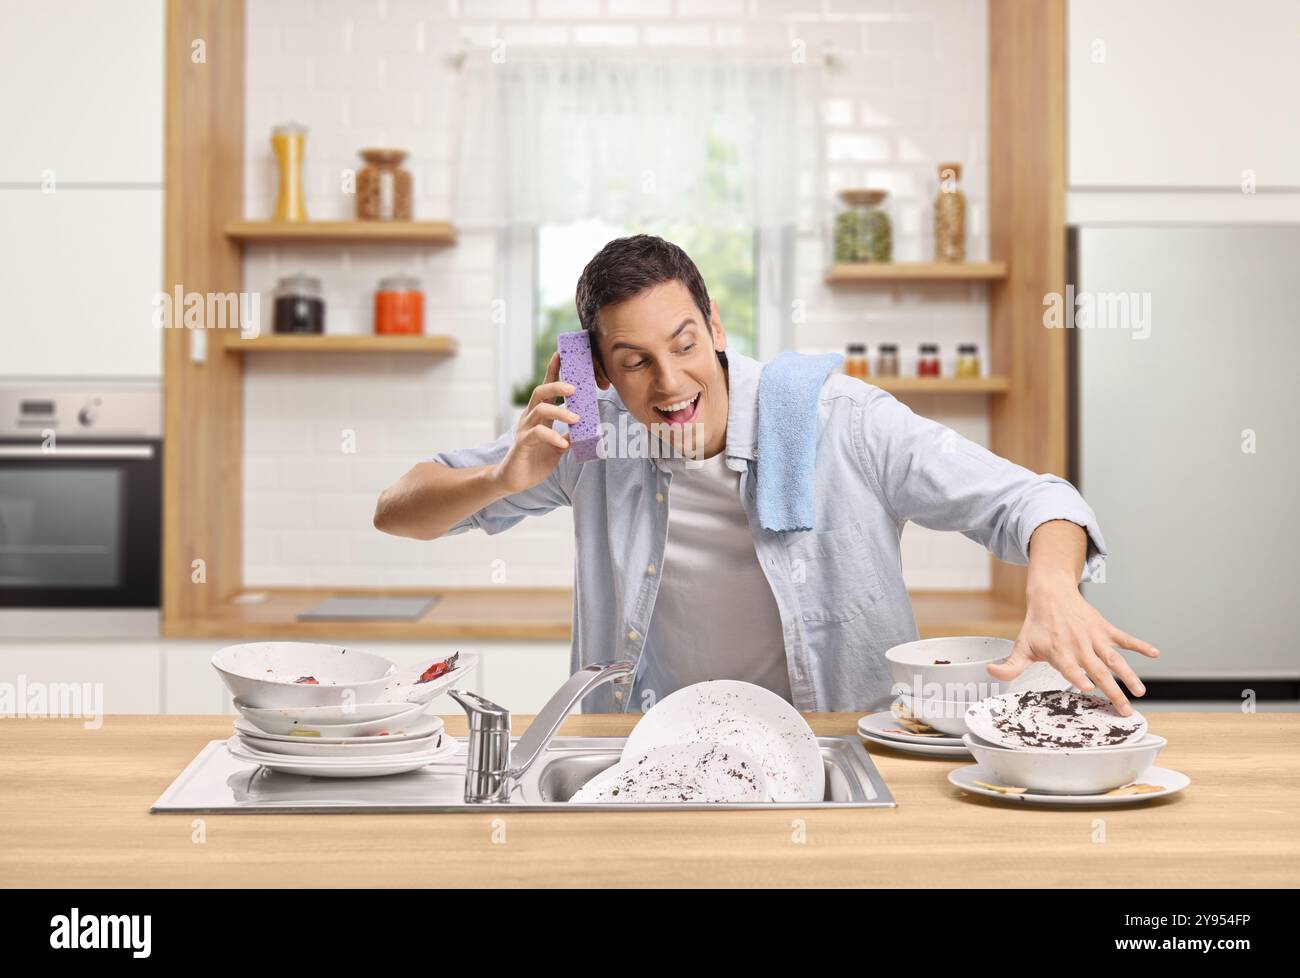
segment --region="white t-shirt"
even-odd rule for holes
[[[772,591],[758,560],[749,523],[739,493],[740,473],[727,468],[725,451],[689,467],[684,459],[668,459],[673,475],[670,487],[668,533],[661,579],[631,706],[633,710],[649,709],[641,692],[652,689],[655,703],[673,691],[698,682],[715,679],[733,679],[756,683],[791,701],[781,619]]]

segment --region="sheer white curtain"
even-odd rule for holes
[[[807,65],[748,59],[740,61],[681,54],[520,52],[513,48],[499,64],[487,52],[469,55],[462,66],[454,218],[464,228],[536,225],[593,218],[624,226],[672,222],[724,227],[781,228],[797,221],[799,115],[815,103],[806,93],[813,73]]]
[[[814,130],[818,68],[775,55],[722,60],[704,53],[586,52],[510,48],[500,62],[484,50],[466,54],[457,82],[452,217],[461,230],[496,232],[496,366],[500,431],[509,426],[511,388],[533,375],[537,280],[536,228],[591,220],[618,228],[731,228],[753,233],[759,261],[755,269],[755,353],[766,359],[788,344],[801,164],[805,165]]]

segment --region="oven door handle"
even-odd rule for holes
[[[59,447],[48,449],[37,446],[0,445],[0,458],[41,459],[150,459],[154,457],[155,451],[152,445],[111,444],[91,445],[78,445]]]

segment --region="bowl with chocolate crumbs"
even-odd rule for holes
[[[1004,638],[977,636],[957,636],[919,640],[896,646],[885,652],[896,692],[904,692],[925,701],[949,701],[970,703],[1004,691],[1007,687],[987,672],[988,664],[1008,658],[1014,643]]]
[[[1134,743],[1102,749],[1012,749],[992,744],[968,732],[962,742],[978,763],[993,773],[1002,784],[1048,794],[1100,794],[1139,780],[1152,765],[1167,742],[1165,738],[1147,732]]]

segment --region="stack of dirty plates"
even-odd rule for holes
[[[457,656],[402,671],[384,657],[333,646],[304,643],[256,643],[225,648],[214,655],[213,664],[234,696],[234,707],[241,713],[227,746],[232,756],[276,771],[308,776],[346,778],[374,777],[412,771],[455,753],[457,742],[445,733],[442,719],[424,712],[433,696],[463,677],[468,664]]]
[[[330,778],[369,778],[412,771],[455,751],[457,743],[443,731],[443,718],[426,714],[422,703],[372,703],[361,705],[285,707],[274,709],[253,707],[235,699],[240,716],[235,722],[235,735],[228,743],[231,755],[276,771]]]
[[[862,739],[875,744],[911,754],[936,756],[971,756],[960,736],[949,735],[911,717],[895,704],[898,715],[888,711],[872,714],[859,719],[857,732]]]
[[[999,693],[1036,689],[1061,689],[1069,683],[1047,663],[1033,663],[1014,679],[1004,684],[987,673],[988,665],[1008,657],[1014,644],[1003,638],[979,636],[957,636],[914,641],[891,648],[886,652],[896,697],[890,709],[861,718],[857,732],[866,741],[915,755],[970,756],[968,745],[961,739],[968,731],[966,715],[971,706]]]

